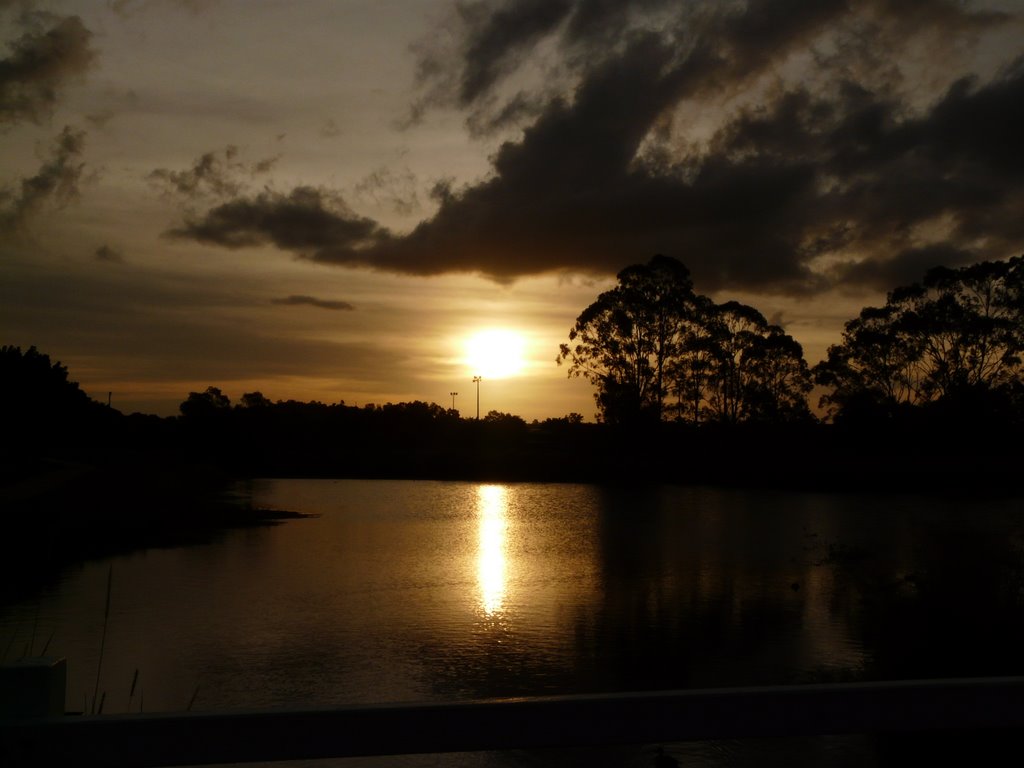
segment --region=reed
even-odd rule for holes
[[[187,712],[192,710],[194,704],[198,695],[200,688],[201,687],[197,684],[190,700],[186,709]]]
[[[101,640],[91,701],[88,693],[83,693],[83,705],[82,712],[94,715],[103,714],[108,692],[99,690],[102,673],[111,610],[113,566],[109,565],[105,598],[105,606],[101,634]],[[126,712],[131,712],[138,691],[138,713],[144,713],[144,689],[140,684],[140,670],[136,667],[133,673],[128,696]],[[35,642],[38,632],[38,615],[39,607],[37,603],[36,612],[29,638],[25,646],[23,656],[27,657],[33,655]],[[13,630],[7,640],[0,656],[0,661],[5,661],[11,650],[19,640],[19,631]],[[56,633],[56,629],[52,629],[38,656],[45,656],[51,645]],[[185,711],[192,711],[200,691],[200,685],[196,684]]]
[[[127,711],[131,712],[131,706],[138,680],[139,674],[138,668],[136,668],[134,672],[129,694],[127,709]]]
[[[46,655],[46,653],[54,637],[56,629],[52,629],[50,634],[40,654],[41,657]]]
[[[105,642],[110,611],[112,584],[112,563],[108,571],[105,611],[101,637],[100,652],[97,667],[93,696],[91,714],[97,714],[96,707],[98,690],[105,648]]]

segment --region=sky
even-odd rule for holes
[[[625,267],[664,253],[688,265],[699,293],[749,303],[800,341],[812,366],[839,340],[844,322],[934,265],[956,266],[1024,254],[1024,0],[973,2],[926,0],[754,0],[747,2],[576,0],[457,2],[437,0],[100,0],[55,2],[0,1],[0,343],[37,348],[64,364],[89,395],[124,410],[173,415],[188,393],[217,385],[236,402],[243,393],[351,405],[426,400],[475,416],[477,373],[482,407],[536,419],[595,411],[592,387],[554,362],[577,316]],[[501,329],[522,345],[523,366],[490,376],[465,351],[473,335]]]

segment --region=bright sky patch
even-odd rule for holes
[[[488,329],[477,332],[465,341],[465,362],[471,373],[489,379],[506,378],[520,374],[525,367],[524,353],[525,349],[525,341],[522,335],[513,331],[502,329]]]

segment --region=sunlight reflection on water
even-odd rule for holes
[[[477,499],[479,526],[478,579],[482,609],[487,616],[492,616],[501,610],[504,603],[507,586],[506,534],[508,525],[507,510],[507,489],[496,485],[481,485],[477,490]]]

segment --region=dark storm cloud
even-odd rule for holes
[[[503,81],[534,55],[540,42],[554,37],[564,55],[561,67],[584,77],[588,71],[602,68],[640,34],[655,32],[651,37],[672,46],[679,58],[689,58],[709,77],[704,86],[719,89],[729,81],[714,71],[718,67],[743,75],[786,52],[796,39],[845,10],[846,0],[820,0],[812,4],[795,0],[751,0],[741,12],[725,4],[709,2],[680,3],[676,0],[510,0],[457,4],[456,25],[461,33],[461,44],[454,52],[426,48],[420,55],[419,79],[427,88],[419,110],[453,102],[472,111],[471,120],[484,121],[479,109],[494,106],[494,116],[518,112],[536,103],[521,90],[506,101],[496,97]]]
[[[790,92],[777,99],[771,110],[742,116],[717,135],[712,156],[735,167],[752,164],[751,157],[793,169],[802,164],[809,171],[808,184],[786,206],[772,228],[801,262],[845,251],[860,256],[858,267],[833,272],[846,280],[878,285],[878,279],[918,277],[930,265],[964,263],[970,254],[977,258],[1001,258],[1022,247],[1024,232],[1019,212],[1024,201],[1024,149],[1013,137],[1024,129],[1024,68],[1017,64],[986,85],[960,80],[922,116],[906,117],[903,104],[848,84],[837,98],[814,98],[805,92]]]
[[[51,114],[58,100],[61,91],[70,81],[86,72],[95,61],[95,53],[90,47],[91,33],[77,16],[61,18],[39,13],[25,13],[19,19],[27,28],[20,37],[8,44],[9,54],[0,61],[0,126],[13,124],[26,119],[37,122]]]
[[[828,131],[793,131],[792,140],[803,144],[805,156],[817,158],[821,176],[837,180],[834,188],[813,198],[813,218],[804,223],[804,232],[845,226],[847,244],[886,257],[882,252],[887,241],[893,250],[912,245],[915,229],[941,220],[943,243],[954,250],[971,250],[973,241],[983,238],[989,242],[980,256],[993,257],[1002,249],[1020,248],[1024,230],[1018,213],[1024,200],[1024,148],[1014,137],[1024,130],[1024,68],[1019,63],[985,86],[966,80],[956,83],[932,109],[918,118],[900,118],[899,105],[860,94],[848,102]],[[787,156],[794,157],[799,150],[794,146]]]
[[[496,7],[486,3],[470,3],[460,7],[460,15],[467,28],[463,58],[464,63],[458,85],[458,99],[463,104],[471,103],[490,91],[497,80],[518,66],[522,52],[532,47],[565,19],[572,10],[573,4],[570,0],[522,0],[500,4]]]
[[[908,248],[887,259],[869,259],[853,264],[840,265],[835,272],[841,283],[857,285],[864,285],[881,290],[890,290],[898,286],[904,286],[920,280],[927,271],[935,266],[958,267],[978,261],[978,254],[974,251],[963,249],[944,243],[915,248]]]
[[[480,269],[500,279],[561,268],[613,272],[645,252],[667,251],[691,262],[715,258],[715,275],[704,269],[706,279],[788,283],[806,282],[806,272],[769,225],[787,214],[786,203],[798,201],[814,178],[813,170],[801,164],[786,166],[758,159],[740,165],[713,158],[686,168],[658,168],[656,174],[634,162],[643,141],[663,114],[684,98],[693,98],[724,81],[736,86],[802,42],[817,23],[842,7],[822,2],[809,14],[765,14],[759,4],[741,18],[719,20],[717,36],[700,35],[684,57],[663,31],[637,31],[598,64],[590,64],[571,101],[554,100],[516,143],[505,143],[494,156],[494,177],[481,184],[455,192],[444,200],[437,215],[403,239],[385,242],[378,249],[378,266],[413,272]],[[751,248],[757,251],[755,263],[749,265]],[[603,27],[591,20],[590,31]],[[746,218],[747,228],[734,226]]]
[[[550,96],[546,94],[531,94],[521,90],[495,108],[474,109],[467,118],[466,125],[472,136],[483,137],[511,127],[520,126],[542,114]]]
[[[692,268],[701,290],[733,288],[801,293],[817,291],[841,279],[849,285],[870,285],[906,274],[929,258],[959,263],[964,257],[999,258],[1024,245],[1024,155],[1024,65],[1013,61],[1024,49],[1003,52],[1004,70],[987,81],[965,73],[944,92],[926,94],[907,81],[898,53],[915,41],[937,50],[934,68],[942,68],[945,54],[1012,20],[947,2],[753,0],[744,4],[580,2],[476,4],[460,6],[463,39],[453,58],[425,55],[420,70],[429,100],[462,106],[473,121],[503,114],[535,115],[517,140],[504,142],[492,156],[492,173],[481,182],[458,188],[448,181],[436,189],[437,213],[401,237],[328,202],[325,192],[300,188],[288,196],[267,193],[218,206],[174,234],[231,247],[268,243],[317,261],[415,274],[478,271],[499,280],[565,269],[609,274],[660,251],[680,258]],[[553,40],[575,85],[563,94],[508,92],[507,82],[544,40]],[[710,136],[694,142],[687,133],[687,119],[707,113],[713,121]],[[785,79],[778,72],[797,54],[805,58],[803,76]]]
[[[254,196],[239,198],[213,208],[200,217],[187,220],[183,226],[170,230],[167,236],[233,248],[270,244],[316,261],[361,262],[360,252],[389,237],[388,233],[371,220],[351,213],[339,196],[314,187],[298,187],[288,194],[266,190]]]
[[[354,310],[354,306],[348,302],[337,300],[325,300],[306,295],[292,295],[285,298],[272,299],[271,303],[278,305],[306,305],[329,310],[342,310],[349,311]]]
[[[600,61],[628,29],[628,19],[638,11],[649,11],[671,4],[672,0],[635,0],[631,3],[612,0],[508,0],[504,2],[477,2],[455,3],[450,26],[455,28],[459,40],[451,50],[438,47],[437,38],[413,48],[419,53],[417,78],[424,94],[412,106],[411,123],[418,122],[430,108],[454,104],[468,111],[466,123],[472,135],[480,136],[519,123],[522,118],[540,115],[544,105],[557,95],[556,87],[543,88],[538,92],[517,91],[510,96],[499,94],[503,81],[523,65],[542,41],[556,36],[571,62],[569,70],[585,61]],[[559,72],[549,72],[557,81]]]
[[[85,142],[85,132],[66,126],[53,144],[50,156],[40,167],[34,175],[23,179],[13,188],[0,190],[0,230],[13,231],[24,227],[47,204],[52,202],[59,206],[65,205],[79,195],[79,185],[86,165],[81,160]]]

